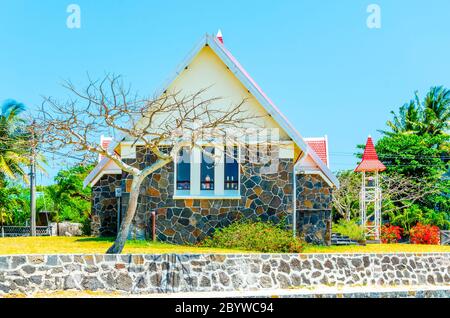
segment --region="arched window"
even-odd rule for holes
[[[213,159],[214,153],[214,147],[204,147],[202,154],[201,169],[201,190],[214,190],[214,179],[215,175],[214,158]]]
[[[240,172],[239,168],[240,161],[239,157],[240,153],[239,147],[235,146],[229,146],[229,149],[220,145],[205,145],[202,149],[198,147],[192,148],[185,146],[178,152],[175,164],[174,179],[174,199],[212,199],[216,198],[231,199],[240,199]]]
[[[225,147],[224,150],[225,154],[224,163],[224,191],[231,190],[238,190],[239,186],[239,176],[238,153],[238,147],[234,146],[235,147]]]
[[[177,186],[177,190],[190,190],[191,181],[190,174],[190,149],[187,147],[182,147],[179,152],[177,158],[177,178],[176,182]]]

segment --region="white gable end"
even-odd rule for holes
[[[333,185],[339,186],[339,182],[335,176],[308,145],[297,131],[284,116],[219,40],[212,36],[206,35],[157,94],[155,96],[160,96],[166,92],[179,92],[185,95],[196,93],[202,89],[208,88],[202,97],[207,98],[223,98],[217,102],[217,107],[228,107],[237,106],[245,97],[246,101],[244,108],[250,113],[258,117],[258,124],[266,128],[278,128],[280,140],[292,140],[308,159],[308,166],[324,175]],[[85,180],[84,185],[91,184],[97,174],[107,162],[103,160]],[[117,142],[109,148],[114,149],[118,146]],[[296,165],[297,169],[303,170],[300,165]]]
[[[282,128],[268,113],[264,108],[215,53],[209,46],[204,46],[187,66],[167,88],[167,93],[176,92],[180,92],[181,96],[194,94],[204,89],[208,89],[200,95],[204,100],[208,99],[219,98],[212,107],[216,107],[225,110],[234,107],[245,100],[242,108],[245,113],[244,117],[255,118],[254,124],[266,128],[278,128],[281,140],[290,140],[287,134]]]

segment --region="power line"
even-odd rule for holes
[[[74,156],[72,155],[65,154],[60,152],[54,151],[45,150],[44,152],[57,155],[61,157],[65,157],[68,158],[82,161],[83,159],[84,158]]]
[[[379,158],[390,158],[409,159],[413,159],[417,158],[424,159],[450,159],[450,156],[423,156],[403,155],[384,155],[382,154],[377,156],[379,156]],[[328,154],[335,156],[348,156],[357,158],[356,154],[352,153],[338,152],[331,152]]]

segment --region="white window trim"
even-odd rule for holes
[[[241,187],[240,181],[241,179],[241,171],[240,167],[241,159],[241,149],[239,145],[237,145],[238,149],[238,190],[224,190],[225,175],[224,166],[225,162],[224,145],[218,144],[206,144],[203,146],[214,146],[216,152],[221,154],[218,164],[216,161],[214,168],[214,191],[202,191],[200,186],[201,184],[201,159],[202,151],[196,147],[192,148],[190,155],[190,178],[191,176],[189,194],[186,194],[187,190],[177,190],[177,164],[178,152],[174,154],[175,158],[174,163],[174,192],[173,199],[233,199],[231,200],[241,199],[240,191]]]

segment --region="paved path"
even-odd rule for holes
[[[131,296],[131,297],[170,298],[238,298],[247,297],[278,298],[290,297],[295,298],[304,298],[335,297],[339,298],[356,297],[419,297],[441,297],[450,298],[450,285],[448,286],[400,286],[396,287],[368,286],[342,287],[332,287],[322,286],[315,288],[271,290],[243,291],[219,292],[192,292],[165,294],[152,294]]]
[[[200,298],[392,298],[398,297],[421,298],[450,298],[450,285],[446,286],[389,286],[385,287],[381,286],[366,286],[338,287],[318,286],[314,288],[280,289],[249,291],[209,292],[195,292],[147,294],[129,294],[121,292],[102,292],[67,290],[52,292],[41,292],[29,295],[21,294],[16,294],[4,295],[4,297],[50,298],[155,298],[175,298],[179,299]]]

